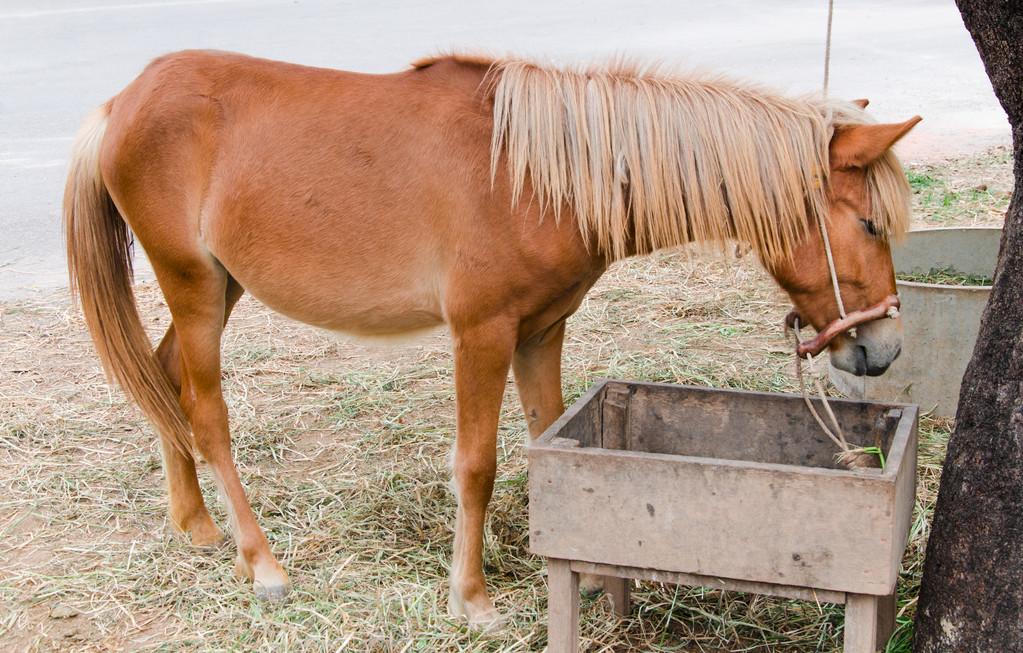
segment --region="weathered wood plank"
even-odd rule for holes
[[[835,446],[811,419],[801,399],[779,394],[742,393],[704,389],[700,391],[650,384],[629,383],[631,398],[627,408],[629,441],[628,450],[814,467],[839,468],[834,459]],[[833,406],[849,442],[870,447],[879,440],[886,453],[896,422],[885,420],[886,406],[867,403],[843,403]],[[607,388],[610,394],[617,386],[612,382]]]
[[[892,478],[822,469],[815,474],[793,474],[789,468],[731,461],[720,461],[596,449],[530,449],[530,550],[537,555],[766,582],[881,595],[891,593],[898,568],[878,562],[891,560],[904,543],[892,541],[895,530],[893,510],[895,488]]]
[[[877,630],[876,649],[882,651],[886,648],[888,641],[896,628],[897,606],[897,598],[894,592],[884,597],[878,597],[877,606]]]
[[[568,561],[556,559],[547,559],[549,597],[548,602],[548,653],[576,653],[578,649],[579,629],[579,575],[572,570]]]
[[[571,561],[571,568],[578,573],[598,574],[607,577],[615,576],[647,581],[706,588],[737,591],[781,597],[791,599],[827,603],[844,604],[846,597],[846,593],[820,589],[783,585],[659,570],[653,569],[594,563],[582,561]]]
[[[602,448],[611,450],[630,449],[630,424],[629,420],[630,390],[626,385],[612,382],[608,384],[600,402],[602,419],[600,437],[594,439],[600,442]]]
[[[890,470],[897,475],[895,482],[893,541],[894,545],[887,563],[894,569],[898,569],[909,537],[915,500],[918,439],[918,409],[915,405],[902,408],[901,419],[897,428],[891,449],[892,454],[886,462]]]
[[[630,581],[628,578],[616,576],[604,576],[604,583],[605,591],[611,599],[615,614],[621,617],[625,617],[629,615],[631,611],[631,592]]]
[[[603,380],[597,382],[562,414],[543,434],[530,444],[531,447],[541,447],[555,438],[569,438],[577,440],[585,447],[600,446],[599,438],[600,428],[599,401],[606,389],[607,381]]]
[[[878,597],[874,596],[857,594],[848,594],[846,603],[843,648],[844,653],[875,653],[877,644],[877,631]]]

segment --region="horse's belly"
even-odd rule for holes
[[[346,286],[334,287],[317,285],[313,287],[260,282],[246,284],[240,280],[254,297],[276,311],[292,319],[330,330],[363,337],[380,337],[399,336],[429,329],[442,324],[444,320],[438,296],[427,289],[404,286],[383,287],[361,283],[357,280]]]
[[[340,250],[332,261],[310,255],[311,249],[303,256],[286,257],[266,255],[251,258],[235,251],[213,252],[235,279],[254,297],[272,309],[292,319],[330,330],[363,337],[379,337],[398,336],[432,328],[443,323],[441,274],[437,267],[421,260],[418,265],[400,265],[388,258],[386,249],[382,249],[371,264],[348,257]]]

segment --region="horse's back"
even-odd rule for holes
[[[146,249],[176,247],[210,253],[246,288],[264,302],[297,319],[335,329],[367,334],[399,333],[432,326],[443,320],[442,298],[450,254],[458,249],[458,239],[474,237],[468,219],[483,219],[482,191],[489,186],[490,113],[477,93],[484,70],[437,65],[390,75],[369,75],[306,67],[220,52],[186,51],[157,59],[114,101],[105,148],[104,173],[115,198],[124,199],[127,219]],[[149,217],[155,200],[168,214]]]

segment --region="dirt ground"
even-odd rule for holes
[[[117,389],[106,385],[82,323],[63,293],[0,305],[0,637],[5,650],[50,651],[185,650],[352,651],[539,651],[545,644],[546,587],[542,563],[527,553],[525,427],[510,379],[500,431],[500,472],[488,525],[487,569],[498,607],[512,617],[506,629],[490,636],[473,633],[444,613],[454,507],[446,461],[452,440],[454,399],[448,340],[442,333],[390,349],[349,341],[283,319],[246,297],[233,315],[224,341],[225,387],[232,418],[236,459],[258,517],[295,586],[290,600],[277,606],[256,602],[248,586],[232,576],[232,544],[210,551],[194,550],[168,529],[158,447],[151,429]],[[795,390],[791,353],[779,326],[788,304],[752,260],[669,252],[617,265],[605,276],[570,323],[565,355],[565,395],[571,401],[596,379],[605,376],[775,391]],[[618,620],[604,597],[584,602],[582,635],[590,651],[832,651],[840,645],[842,620],[839,607],[710,590],[643,583],[636,589],[633,616]],[[918,226],[1000,224],[1011,189],[1011,158],[1004,148],[967,159],[911,168]],[[918,504],[900,582],[900,629],[889,650],[905,651],[949,421],[922,420]],[[138,286],[142,314],[155,339],[169,318],[154,285]],[[205,469],[200,475],[216,519],[226,522]]]

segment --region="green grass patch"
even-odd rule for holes
[[[910,169],[905,172],[911,188],[914,192],[940,185],[942,182],[929,174]]]
[[[983,275],[964,274],[951,267],[945,268],[932,268],[928,273],[898,273],[895,277],[899,280],[920,283],[935,284],[953,286],[991,286],[993,278]]]

